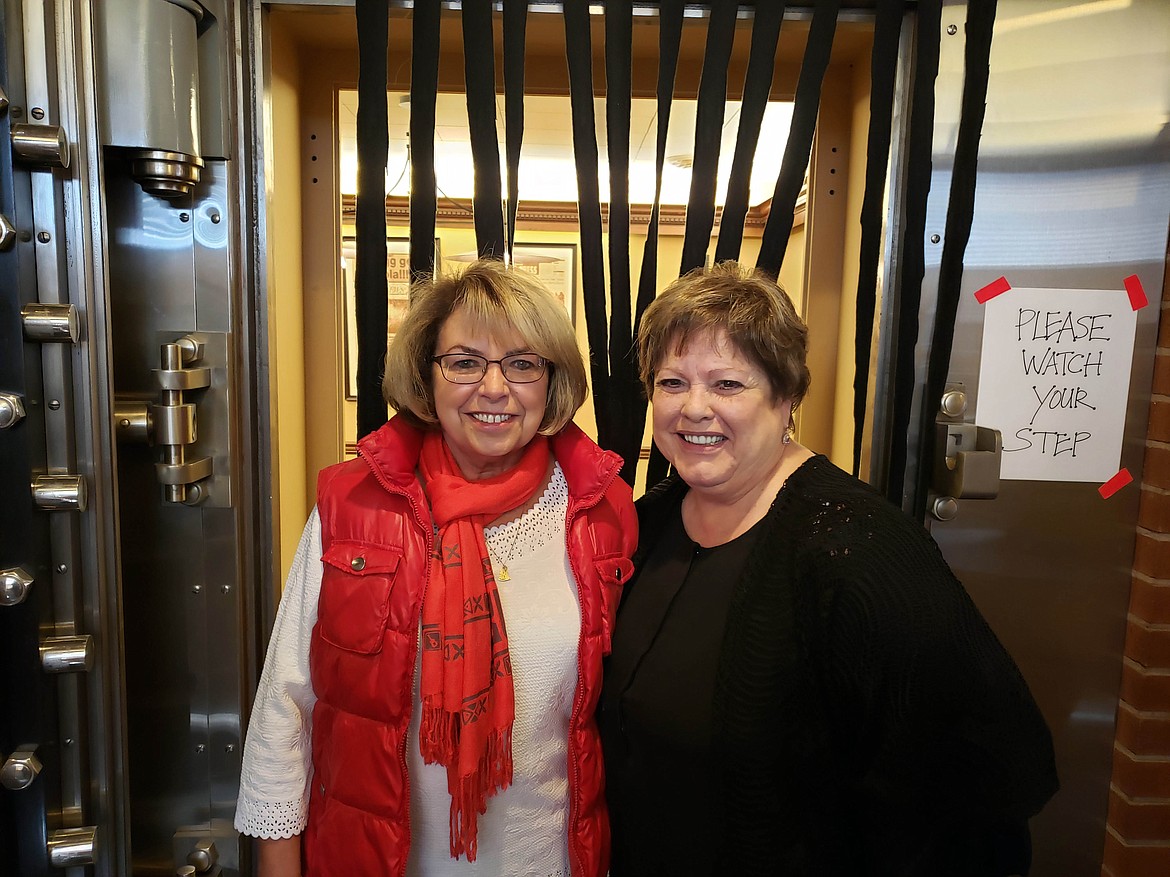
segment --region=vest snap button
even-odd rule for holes
[[[359,556],[351,559],[351,568],[356,571],[360,571],[364,569],[366,562],[364,557]]]

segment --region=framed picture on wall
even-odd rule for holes
[[[575,304],[577,245],[572,243],[556,244],[518,243],[513,246],[513,263],[515,268],[533,274],[563,303],[570,318],[575,323]]]
[[[539,279],[564,305],[571,322],[575,323],[576,266],[577,246],[571,243],[542,244],[532,243],[515,243],[513,249],[513,264],[516,269],[526,271]],[[448,263],[470,263],[479,258],[477,252],[469,251],[446,256]]]
[[[356,273],[356,247],[355,238],[346,236],[342,244],[342,265],[345,315],[345,393],[348,400],[357,400],[357,367],[358,349],[357,340],[355,283]],[[387,265],[386,269],[388,306],[387,343],[393,338],[401,324],[409,305],[410,271],[409,240],[405,238],[387,238]],[[435,266],[439,265],[439,239],[435,239]]]

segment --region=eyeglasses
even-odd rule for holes
[[[450,382],[458,384],[477,384],[485,377],[489,364],[499,364],[503,376],[509,383],[530,383],[538,381],[545,374],[548,363],[544,358],[531,353],[513,354],[498,360],[490,360],[480,355],[467,353],[453,353],[431,357],[432,361],[438,364],[445,379]]]

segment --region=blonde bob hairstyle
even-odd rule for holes
[[[417,283],[412,289],[412,301],[404,319],[388,349],[382,389],[385,401],[411,424],[422,429],[436,430],[439,423],[434,405],[433,380],[444,380],[432,362],[441,326],[451,314],[461,307],[477,331],[482,329],[490,335],[516,332],[530,349],[548,362],[549,385],[545,412],[538,431],[545,435],[555,434],[568,424],[587,396],[586,372],[574,330],[564,307],[534,277],[505,267],[500,261],[483,259],[472,263],[464,272]]]
[[[646,310],[639,326],[637,343],[641,378],[648,396],[652,396],[656,371],[670,351],[681,353],[690,339],[697,334],[722,332],[740,354],[751,360],[765,372],[770,384],[773,400],[791,401],[793,412],[799,406],[810,385],[810,374],[806,364],[808,336],[807,327],[782,288],[767,276],[753,271],[733,261],[726,261],[711,268],[693,270],[667,287]]]

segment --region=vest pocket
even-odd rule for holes
[[[615,553],[595,558],[593,562],[595,571],[601,583],[602,610],[603,654],[610,653],[614,624],[623,586],[633,574],[634,568],[631,560],[623,555]]]
[[[324,566],[322,586],[318,606],[318,627],[322,639],[341,649],[361,654],[380,653],[389,614],[391,592],[401,558],[399,551],[357,542],[339,540],[332,543],[322,558]]]

